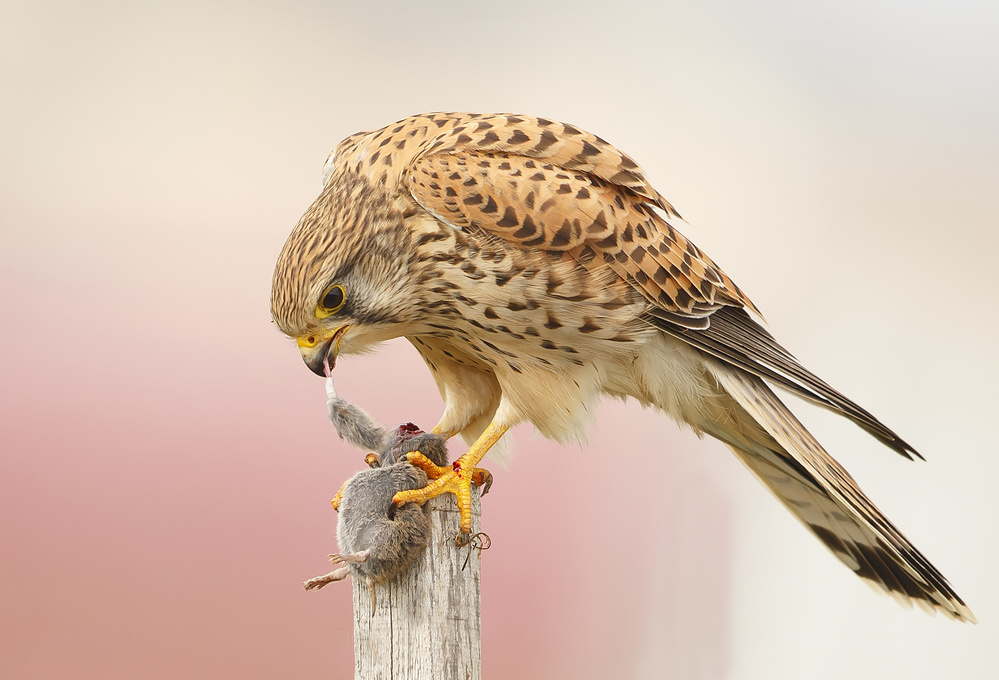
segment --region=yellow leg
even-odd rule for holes
[[[421,505],[427,501],[444,493],[454,493],[457,499],[461,521],[460,526],[462,534],[471,534],[471,496],[470,485],[477,480],[484,481],[488,473],[482,474],[477,466],[485,454],[503,435],[507,431],[508,426],[491,423],[465,454],[460,457],[452,464],[450,469],[433,466],[433,473],[428,470],[428,477],[436,477],[425,488],[398,492],[394,495],[393,500],[398,505],[413,502]]]
[[[445,430],[439,423],[432,429],[431,433],[443,436],[445,440],[449,440],[453,437],[458,434],[458,430]]]

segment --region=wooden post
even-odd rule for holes
[[[391,581],[375,587],[376,602],[373,611],[368,586],[355,580],[353,586],[355,680],[481,680],[480,641],[480,549],[456,546],[454,539],[459,527],[459,515],[454,495],[446,494],[428,502],[433,526],[430,544],[413,567]],[[480,510],[478,489],[472,486],[473,535],[479,531]]]

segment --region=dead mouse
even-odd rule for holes
[[[308,590],[321,588],[329,583],[344,579],[348,574],[355,578],[360,578],[368,584],[374,607],[374,585],[388,581],[409,566],[422,552],[428,543],[431,531],[429,513],[423,508],[411,503],[398,508],[392,498],[398,491],[422,488],[429,481],[423,470],[409,463],[405,455],[417,450],[439,467],[447,464],[446,440],[440,435],[424,433],[414,425],[406,424],[384,437],[381,457],[370,453],[366,458],[372,469],[360,471],[345,483],[333,503],[339,512],[337,531],[340,553],[330,556],[332,563],[340,566],[328,574],[306,581],[303,585]],[[379,429],[362,410],[341,409],[349,415],[345,421],[350,427],[349,432],[376,433]],[[373,436],[359,437],[371,442]]]

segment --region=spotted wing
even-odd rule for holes
[[[421,156],[445,155],[461,152],[510,155],[537,160],[569,171],[585,173],[609,183],[627,189],[662,209],[669,215],[680,217],[671,204],[651,186],[640,167],[632,158],[601,138],[571,125],[544,118],[507,114],[476,115],[464,114],[466,118],[436,138],[422,150]]]
[[[676,213],[648,183],[638,165],[603,140],[562,123],[522,116],[494,115],[453,122],[418,153],[404,175],[411,193],[423,207],[454,227],[487,232],[525,249],[539,249],[573,259],[594,272],[609,269],[642,293],[651,304],[646,312],[651,324],[732,365],[764,378],[849,418],[903,456],[919,455],[903,440],[868,412],[807,370],[742,309],[758,312],[750,300],[708,256],[669,224],[654,208],[660,208],[669,215]]]
[[[708,316],[724,305],[753,306],[718,266],[663,219],[651,206],[663,207],[650,199],[637,178],[631,182],[643,194],[582,169],[583,164],[563,157],[564,166],[531,157],[496,151],[451,150],[440,153],[426,153],[415,159],[407,178],[411,193],[422,206],[442,220],[457,227],[490,233],[522,248],[561,253],[594,270],[609,267],[622,279],[629,282],[647,298],[658,314],[688,328],[705,328]],[[601,174],[615,177],[626,171],[601,166]],[[443,148],[436,142],[429,148]]]

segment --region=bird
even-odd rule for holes
[[[667,414],[678,424],[720,440],[847,567],[900,602],[974,623],[974,615],[937,569],[894,526],[776,395],[774,387],[843,415],[905,458],[923,457],[878,419],[807,369],[764,328],[758,307],[709,256],[672,226],[681,215],[652,185],[637,162],[602,138],[571,124],[529,115],[436,112],[411,116],[379,129],[347,136],[332,152],[323,167],[323,189],[292,230],[278,257],[272,283],[271,314],[278,329],[296,341],[304,362],[315,374],[329,376],[339,356],[366,352],[390,338],[407,337],[429,368],[444,403],[442,416],[432,431],[448,439],[459,434],[470,446],[451,466],[428,471],[428,486],[395,494],[395,503],[422,502],[444,493],[455,493],[461,513],[461,531],[470,532],[470,486],[483,456],[515,425],[529,421],[544,437],[563,443],[583,438],[601,397],[631,398]]]

